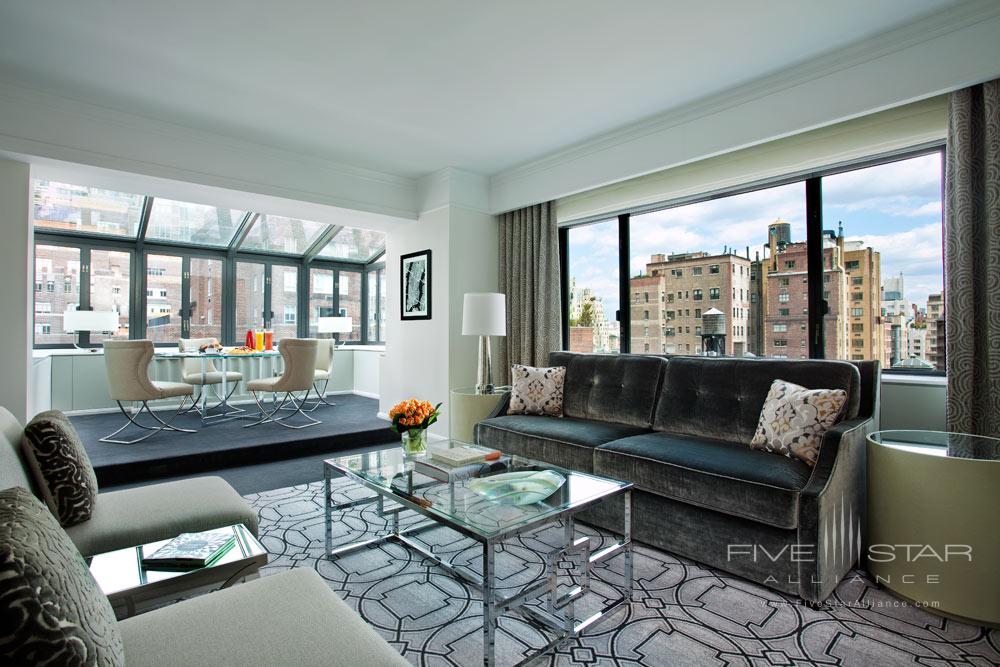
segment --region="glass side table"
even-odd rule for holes
[[[103,592],[108,598],[119,620],[144,612],[181,597],[228,587],[237,582],[257,575],[260,568],[268,563],[268,552],[245,526],[238,524],[214,530],[233,532],[236,538],[236,544],[218,560],[204,567],[187,570],[156,570],[143,567],[141,558],[154,552],[170,540],[163,540],[96,555],[90,561],[90,571]]]
[[[474,442],[474,426],[491,413],[497,404],[511,388],[507,386],[497,386],[492,394],[483,394],[477,393],[474,387],[451,389],[450,394],[450,402],[448,407],[449,417],[449,435],[451,439],[470,443]]]
[[[956,433],[909,430],[879,431],[868,436],[868,569],[878,584],[931,611],[979,624],[1000,626],[1000,518],[1000,439]]]

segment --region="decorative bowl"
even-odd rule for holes
[[[562,474],[549,470],[540,471],[523,471],[504,473],[472,480],[468,487],[475,493],[500,504],[519,506],[533,504],[546,499],[559,489],[567,481]]]

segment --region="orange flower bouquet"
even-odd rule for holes
[[[419,401],[414,398],[400,402],[389,411],[389,416],[392,421],[391,429],[395,432],[402,434],[403,445],[406,452],[412,454],[420,453],[426,450],[427,440],[426,432],[427,428],[436,422],[440,413],[439,410],[441,403],[434,405],[427,401]]]

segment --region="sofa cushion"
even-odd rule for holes
[[[189,479],[144,486],[99,494],[92,518],[88,521],[66,528],[66,532],[84,555],[88,556],[173,537],[185,532],[196,532],[241,523],[256,535],[258,526],[257,515],[249,505],[229,484],[219,477],[197,477]]]
[[[539,368],[515,364],[512,368],[512,387],[508,410],[508,414],[563,416],[563,394],[566,369],[560,366],[544,368]]]
[[[96,583],[83,559],[49,510],[26,489],[14,487],[0,492],[0,654],[2,663],[12,665],[125,665],[124,650],[113,610]]]
[[[276,574],[126,619],[119,624],[129,667],[198,667],[208,665],[295,665],[299,667],[346,665],[407,666],[407,662],[330,588],[314,570],[303,568]]]
[[[605,422],[588,421],[579,419],[536,416],[508,415],[488,419],[478,423],[476,427],[476,441],[480,445],[494,448],[509,454],[543,461],[569,469],[584,472],[593,472],[593,449],[599,445],[615,440],[648,431],[648,429]]]
[[[97,479],[89,458],[75,428],[61,411],[54,410],[40,413],[33,418],[24,429],[23,450],[26,462],[31,470],[44,501],[63,526],[70,526],[87,520],[91,517],[98,493]]]
[[[820,389],[808,390],[800,386],[781,380],[775,380],[763,406],[755,435],[751,442],[753,448],[801,460],[811,467],[815,465],[823,438],[827,430],[836,423],[842,413],[846,398],[845,390],[838,389]]]
[[[37,487],[31,472],[23,459],[22,443],[23,435],[23,425],[5,408],[0,405],[0,489],[15,487],[27,488],[37,495]]]
[[[858,412],[860,376],[857,367],[847,362],[826,360],[784,360],[677,357],[668,361],[663,388],[657,406],[654,424],[656,430],[742,444],[748,447],[755,433],[762,408],[773,381],[779,378],[810,389],[844,389],[847,393],[847,402],[844,408],[843,419],[853,419]]]
[[[565,352],[552,352],[549,358],[550,365],[561,365],[567,368],[564,393],[564,415],[568,417],[618,423],[646,428],[650,427],[658,393],[667,361],[662,358],[642,355],[584,354]]]
[[[810,477],[811,469],[801,461],[750,449],[744,446],[678,434],[660,432],[630,437],[599,446],[594,453],[594,474],[631,481],[641,490],[783,528],[797,527],[799,493]]]

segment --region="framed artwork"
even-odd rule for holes
[[[431,249],[420,251],[400,256],[401,294],[401,320],[422,320],[431,319]]]

